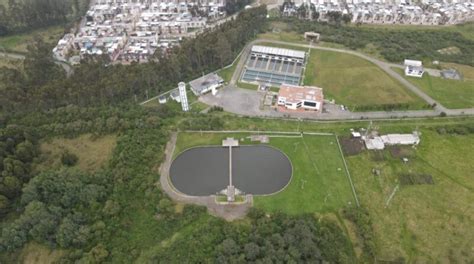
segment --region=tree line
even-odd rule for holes
[[[0,36],[4,36],[10,34],[23,32],[45,27],[64,24],[68,22],[77,20],[88,9],[89,0],[9,0],[5,5],[0,2]]]
[[[91,60],[76,67],[73,75],[67,79],[61,68],[55,64],[50,55],[51,48],[38,37],[29,48],[29,54],[24,63],[24,70],[10,69],[4,68],[0,70],[0,111],[30,111],[38,109],[50,109],[72,104],[80,106],[115,104],[125,101],[131,102],[144,99],[176,87],[179,81],[189,81],[231,63],[247,42],[261,32],[265,26],[266,12],[265,5],[240,12],[236,19],[223,24],[214,30],[206,32],[192,39],[184,40],[179,47],[175,47],[169,54],[155,53],[156,60],[145,64],[119,65],[111,65],[100,59]]]
[[[307,31],[314,31],[321,34],[321,41],[331,42],[341,44],[352,49],[363,49],[369,44],[373,44],[384,58],[389,61],[399,63],[408,58],[413,59],[422,60],[426,59],[457,63],[474,66],[474,41],[466,38],[461,33],[440,29],[419,29],[407,30],[399,29],[367,28],[350,26],[346,26],[338,24],[301,20],[294,18],[282,18],[281,20],[289,24],[289,29],[302,34]],[[455,54],[445,54],[438,51],[448,47],[455,47],[459,48],[460,52]]]

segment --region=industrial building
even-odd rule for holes
[[[367,149],[372,150],[383,150],[385,146],[402,145],[418,145],[420,142],[420,135],[418,132],[414,132],[411,134],[390,134],[378,136],[366,136],[362,137],[365,143]]]
[[[405,76],[416,77],[420,78],[422,77],[424,73],[424,69],[421,61],[404,59],[405,72]]]
[[[324,97],[322,88],[310,86],[302,86],[286,85],[286,84],[281,86],[279,91],[277,104],[280,111],[316,111],[321,112],[322,110]]]
[[[206,75],[194,80],[190,82],[191,89],[193,93],[197,96],[199,96],[219,87],[224,83],[224,81],[220,76],[215,73],[211,73],[211,74]]]
[[[305,65],[306,53],[302,51],[265,46],[255,45],[252,48],[241,77],[241,81],[253,83],[262,85],[278,87],[283,84],[298,85],[300,84],[302,72]]]

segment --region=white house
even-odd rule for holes
[[[420,78],[423,76],[424,72],[423,66],[421,61],[404,59],[405,72],[405,76],[417,77]]]

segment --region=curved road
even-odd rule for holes
[[[422,110],[418,111],[414,110],[406,111],[376,112],[352,113],[350,119],[359,118],[379,118],[402,117],[413,117],[436,116],[443,112],[450,116],[469,115],[474,115],[474,108],[462,109],[448,109],[401,76],[398,73],[391,69],[391,67],[399,67],[399,65],[385,62],[355,51],[310,45],[265,39],[258,39],[249,43],[245,48],[242,58],[239,62],[233,75],[230,84],[234,87],[240,77],[240,74],[245,64],[246,60],[251,48],[254,44],[263,43],[263,42],[270,43],[288,45],[299,47],[338,52],[349,54],[365,59],[373,63],[379,67],[392,77],[396,79],[411,91],[431,105],[436,104],[435,110]]]
[[[65,70],[67,77],[71,76],[74,72],[74,70],[72,66],[63,61],[57,60],[53,58],[54,62]],[[4,52],[0,52],[0,58],[5,57],[3,58],[8,58],[18,60],[23,60],[25,59],[25,55],[16,53]]]

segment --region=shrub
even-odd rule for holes
[[[70,151],[64,151],[61,157],[61,162],[63,165],[71,167],[77,164],[78,158],[75,154],[68,152]]]

